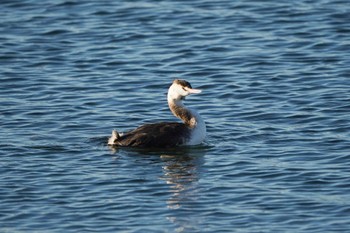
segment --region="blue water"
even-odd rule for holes
[[[350,225],[350,5],[347,0],[246,1],[240,0],[146,1],[38,0],[2,0],[0,4],[0,198],[0,232],[303,232],[347,232]],[[175,77],[185,79],[204,92],[187,98],[186,104],[198,110],[206,121],[208,134],[205,142],[201,146],[164,150],[111,149],[105,144],[113,128],[126,131],[146,122],[176,121],[168,109],[166,101],[167,89]]]

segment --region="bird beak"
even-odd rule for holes
[[[203,92],[201,90],[197,89],[186,88],[187,91],[191,94],[197,94]]]

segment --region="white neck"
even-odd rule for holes
[[[196,124],[196,118],[192,111],[190,109],[186,108],[182,101],[181,96],[177,95],[174,95],[173,92],[169,91],[168,96],[168,104],[171,111],[174,115],[175,116],[183,121],[184,123],[185,124],[191,128],[194,128]]]
[[[205,123],[201,117],[196,111],[186,108],[182,101],[180,97],[174,96],[178,98],[176,98],[170,93],[168,93],[168,101],[169,107],[172,112],[175,116],[183,121],[185,125],[189,127],[192,131],[191,136],[189,140],[186,144],[189,145],[196,145],[201,143],[204,139],[206,135],[206,127]]]

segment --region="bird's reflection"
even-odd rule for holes
[[[204,157],[198,153],[187,153],[183,154],[164,154],[160,156],[163,162],[163,176],[161,177],[169,186],[171,194],[167,201],[167,208],[172,211],[170,215],[166,218],[175,225],[177,233],[178,232],[197,230],[200,220],[196,211],[197,201],[199,197],[198,184],[201,174],[204,161]]]
[[[168,187],[170,194],[165,203],[168,209],[168,213],[165,215],[166,219],[172,223],[175,228],[176,232],[197,232],[204,221],[201,218],[198,210],[202,208],[199,200],[201,196],[199,182],[203,173],[204,158],[208,147],[202,146],[204,147],[187,148],[161,149],[139,149],[135,148],[129,149],[124,148],[123,151],[135,155],[135,153],[146,158],[153,158],[155,163],[161,163],[163,173],[159,176],[161,180],[163,180]],[[113,154],[117,152],[119,148],[110,148]]]
[[[185,198],[187,192],[192,189],[198,179],[198,168],[195,162],[195,158],[191,157],[187,155],[183,156],[169,155],[162,155],[161,158],[164,163],[163,170],[164,174],[162,178],[170,187],[172,194],[172,198],[168,200],[168,205],[169,209],[176,209],[180,207],[182,198]]]

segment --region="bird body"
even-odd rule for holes
[[[183,102],[186,96],[202,92],[197,89],[193,89],[187,81],[176,79],[169,88],[167,98],[169,107],[171,111],[176,117],[181,119],[184,123],[170,122],[163,122],[143,125],[131,131],[121,134],[114,130],[111,137],[109,139],[108,144],[112,146],[139,147],[157,147],[161,148],[166,147],[172,147],[184,145],[196,145],[202,143],[206,135],[206,126],[204,121],[196,111],[186,108]]]

